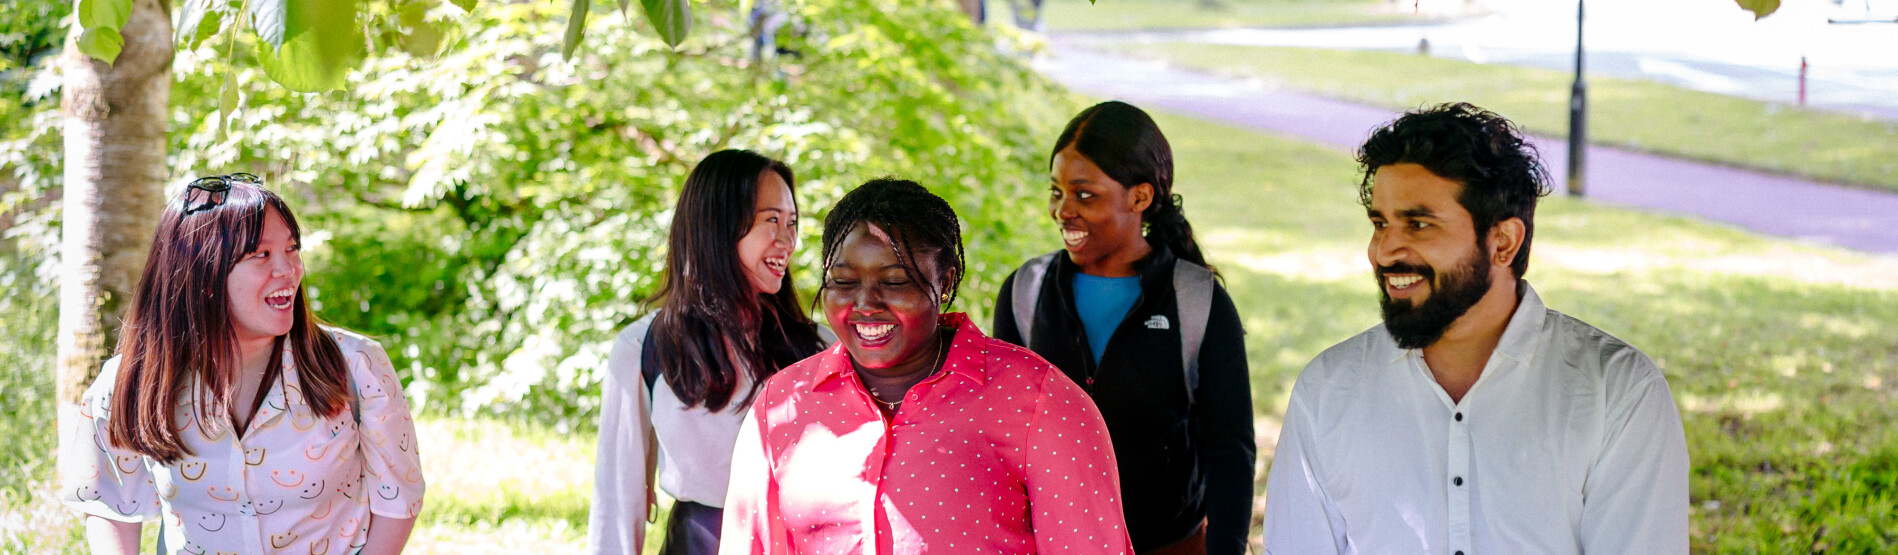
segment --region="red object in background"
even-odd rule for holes
[[[1798,104],[1802,106],[1806,105],[1807,89],[1807,83],[1808,65],[1806,57],[1802,56],[1799,72],[1798,91]]]

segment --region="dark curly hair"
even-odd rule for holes
[[[1457,202],[1472,215],[1479,245],[1486,245],[1486,233],[1499,223],[1510,218],[1521,218],[1525,229],[1522,244],[1510,266],[1518,279],[1526,273],[1534,225],[1534,212],[1540,197],[1550,194],[1549,177],[1537,151],[1514,124],[1500,115],[1460,101],[1409,112],[1374,131],[1355,156],[1364,173],[1359,188],[1359,203],[1369,208],[1374,177],[1379,168],[1400,163],[1416,164],[1441,177],[1463,185]]]
[[[874,224],[890,236],[893,250],[899,262],[911,276],[927,276],[916,262],[916,253],[934,257],[938,271],[954,270],[953,277],[943,290],[937,288],[938,279],[921,279],[933,299],[946,294],[945,307],[956,299],[960,283],[965,274],[965,261],[958,219],[950,204],[915,182],[890,178],[878,178],[870,181],[846,194],[825,217],[822,238],[823,271],[828,272],[843,241],[856,226],[863,223]]]

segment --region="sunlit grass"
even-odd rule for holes
[[[1742,552],[1889,552],[1898,541],[1898,381],[1898,259],[1797,243],[1689,218],[1646,213],[1551,197],[1540,205],[1529,279],[1551,308],[1578,317],[1644,350],[1662,366],[1683,413],[1692,461],[1693,544],[1695,551]],[[1158,119],[1175,149],[1178,191],[1212,261],[1222,271],[1246,324],[1262,458],[1269,456],[1291,383],[1304,365],[1323,349],[1378,323],[1375,288],[1364,253],[1370,230],[1356,201],[1356,166],[1342,152],[1186,118],[1161,115]]]
[[[1429,17],[1412,14],[1409,3],[1399,4],[1377,0],[1098,0],[1091,3],[1086,0],[1049,0],[1044,6],[1048,28],[1057,31],[1101,31],[1155,29],[1262,27],[1304,27],[1400,23],[1430,21]],[[1006,3],[991,1],[990,17],[1007,17]]]
[[[559,433],[542,426],[481,419],[467,420],[431,416],[417,421],[428,491],[425,510],[410,547],[418,553],[577,553],[584,545],[589,504],[592,496],[594,443],[592,433]]]
[[[1898,123],[1703,92],[1648,81],[1590,77],[1589,134],[1590,142],[1861,186],[1898,190]],[[1346,51],[1176,43],[1122,44],[1116,51],[1133,56],[1156,58],[1186,67],[1267,81],[1271,85],[1401,110],[1444,102],[1467,101],[1501,113],[1534,132],[1555,137],[1568,135],[1568,100],[1573,77],[1571,72],[1467,62],[1383,51]]]

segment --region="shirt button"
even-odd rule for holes
[[[1460,487],[1463,483],[1463,479],[1460,477],[1453,477],[1453,484]]]
[[[1458,413],[1455,413],[1454,417],[1457,422],[1461,422],[1463,420],[1463,416],[1460,412],[1456,412]]]

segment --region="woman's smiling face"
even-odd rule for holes
[[[942,289],[941,285],[933,287],[901,265],[887,233],[872,224],[866,222],[853,228],[840,244],[826,271],[823,299],[825,316],[859,369],[887,375],[903,375],[932,366],[938,339],[935,333],[941,308],[932,291]],[[937,276],[937,264],[927,252],[915,252],[915,265],[938,284],[952,282],[945,276]]]
[[[244,255],[231,271],[227,279],[228,308],[235,334],[240,344],[253,343],[287,334],[294,324],[296,304],[304,271],[299,252],[301,246],[281,215],[273,208],[266,210],[263,227],[256,249]]]
[[[1153,188],[1151,184],[1123,184],[1110,177],[1091,160],[1071,146],[1057,153],[1052,162],[1049,204],[1049,214],[1061,227],[1063,245],[1071,260],[1086,271],[1093,270],[1123,250],[1138,249],[1142,242],[1143,213],[1151,203]],[[1093,275],[1107,275],[1094,270]]]
[[[797,245],[797,209],[788,184],[777,172],[768,168],[759,175],[752,227],[739,241],[736,248],[741,266],[754,292],[766,295],[776,294],[781,290],[788,267],[788,258]]]

